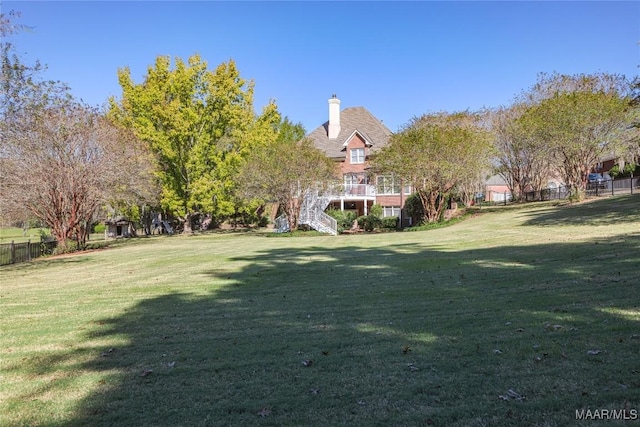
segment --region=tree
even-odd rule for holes
[[[413,119],[401,132],[393,135],[389,144],[383,148],[372,163],[372,168],[378,172],[394,173],[404,181],[412,185],[421,201],[424,215],[423,220],[430,223],[441,220],[447,200],[457,184],[473,174],[487,169],[491,145],[488,131],[479,126],[479,115],[468,112],[461,112],[452,114],[441,113]]]
[[[46,224],[59,242],[65,246],[68,239],[76,240],[78,247],[84,246],[88,235],[89,227],[100,207],[109,202],[144,197],[153,186],[149,180],[146,154],[134,138],[112,124],[98,111],[73,100],[65,85],[55,82],[44,81],[39,77],[43,67],[24,65],[3,40],[2,51],[2,85],[0,111],[0,169],[3,175],[0,181],[0,204],[3,216],[21,218],[29,214]],[[8,21],[3,15],[1,27],[4,35]]]
[[[535,101],[523,114],[519,119],[519,123],[539,145],[549,149],[566,185],[570,188],[571,198],[583,199],[589,172],[604,156],[620,154],[625,150],[628,139],[627,133],[631,126],[629,111],[631,103],[630,84],[624,77],[610,74],[578,75],[571,76],[554,74],[550,76],[541,75],[531,94],[531,99]]]
[[[514,200],[520,200],[527,191],[540,191],[546,183],[550,173],[550,154],[546,147],[530,135],[519,120],[519,119],[529,106],[523,102],[517,102],[509,107],[496,109],[491,115],[491,127],[493,132],[496,151],[496,171],[506,182]]]
[[[143,150],[132,136],[113,125],[97,111],[74,101],[66,101],[35,110],[31,108],[13,116],[9,129],[4,130],[2,169],[6,172],[3,180],[2,203],[9,214],[19,215],[24,212],[28,212],[49,226],[53,235],[60,244],[65,245],[67,240],[74,240],[78,247],[83,247],[87,239],[90,226],[100,208],[111,201],[144,197],[148,188],[153,188],[147,168],[148,163]]]
[[[293,124],[286,118],[279,124],[277,139],[272,143],[259,146],[251,154],[239,175],[238,180],[241,184],[240,192],[244,198],[260,198],[268,202],[278,203],[286,215],[288,220],[290,229],[295,230],[297,226],[302,202],[305,196],[321,189],[336,178],[336,164],[314,146],[310,140],[304,138],[305,132],[301,124]]]
[[[630,125],[627,130],[628,130],[627,146],[626,153],[621,156],[618,163],[619,168],[624,169],[627,162],[631,164],[630,168],[640,163],[640,77],[636,76],[631,83],[631,95],[629,98],[629,119]]]
[[[157,174],[162,186],[161,206],[183,220],[185,232],[191,232],[191,219],[194,214],[204,212],[211,213],[217,216],[229,216],[236,212],[237,202],[234,198],[235,175],[256,139],[246,136],[255,119],[253,109],[253,83],[242,79],[233,61],[220,64],[214,72],[207,70],[207,64],[197,55],[192,55],[186,63],[178,57],[172,70],[170,57],[162,56],[157,58],[153,67],[149,67],[144,81],[138,85],[133,82],[128,67],[117,71],[122,91],[122,100],[110,99],[110,114],[115,120],[132,129],[136,136],[146,143],[156,157]]]
[[[248,158],[254,149],[258,147],[268,145],[274,143],[277,138],[282,138],[284,135],[279,132],[287,132],[288,126],[281,127],[281,116],[274,101],[270,101],[263,109],[261,114],[250,125],[244,137],[244,150],[232,170],[233,175],[229,176],[228,182],[233,184],[229,186],[230,198],[233,201],[235,209],[232,220],[234,224],[239,221],[244,224],[253,223],[260,223],[264,209],[264,201],[260,194],[255,197],[242,197],[240,192],[236,190],[241,184],[242,179],[238,176]],[[304,128],[303,133],[298,137],[302,138],[304,135]]]

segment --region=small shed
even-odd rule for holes
[[[131,230],[132,222],[128,219],[124,217],[117,217],[105,221],[105,239],[110,238],[118,238],[131,237],[132,235]]]

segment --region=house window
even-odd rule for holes
[[[353,195],[366,195],[367,191],[368,177],[365,175],[349,174],[345,174],[344,179],[345,193]]]
[[[376,182],[377,186],[378,194],[395,195],[400,195],[400,189],[399,182],[396,182],[396,179],[391,175],[381,175],[376,178]]]
[[[401,209],[400,206],[383,206],[383,217],[392,217],[390,216],[400,217],[400,213]]]
[[[359,179],[358,175],[352,174],[347,174],[345,175],[344,176],[344,180],[345,186],[350,186],[359,184]]]
[[[365,149],[363,148],[356,148],[350,150],[351,156],[351,164],[360,164],[364,163],[365,159]]]

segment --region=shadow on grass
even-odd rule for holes
[[[83,372],[99,372],[102,379],[92,386],[93,392],[79,403],[73,419],[51,425],[330,425],[533,425],[547,420],[552,425],[570,425],[578,408],[638,408],[640,332],[636,267],[640,258],[640,237],[628,236],[615,244],[603,245],[598,255],[607,259],[594,259],[591,244],[554,244],[448,252],[402,244],[373,249],[354,246],[338,248],[274,249],[231,261],[251,262],[239,273],[202,269],[212,283],[231,282],[223,288],[213,285],[209,295],[169,294],[142,301],[120,316],[98,320],[99,330],[89,335],[86,340],[125,339],[128,345],[98,348],[86,346],[82,351],[89,360],[76,368]],[[28,360],[34,372],[52,372],[74,354],[70,351],[53,359]]]
[[[585,225],[602,226],[611,225],[624,222],[636,222],[640,223],[640,194],[628,195],[605,198],[574,205],[569,205],[559,208],[554,209],[547,214],[537,215],[524,224],[538,226],[566,224],[571,225]]]

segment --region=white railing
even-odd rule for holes
[[[344,192],[345,196],[367,196],[372,197],[376,195],[376,190],[375,186],[367,184],[357,184],[353,185],[345,185]]]
[[[376,197],[376,188],[374,185],[366,184],[337,184],[331,187],[331,192],[334,196],[341,197],[349,198],[356,197]]]
[[[290,231],[290,229],[288,221],[287,216],[283,214],[275,219],[275,224],[274,231],[277,233],[281,233]]]
[[[321,232],[337,235],[337,224],[336,220],[325,213],[324,211],[334,196],[320,195],[318,191],[314,191],[309,193],[305,196],[301,206],[298,222],[300,224],[306,225]],[[286,215],[282,215],[275,220],[275,232],[286,232],[290,231]]]
[[[316,230],[334,235],[337,235],[337,220],[322,211],[316,211],[313,219],[310,225]]]

